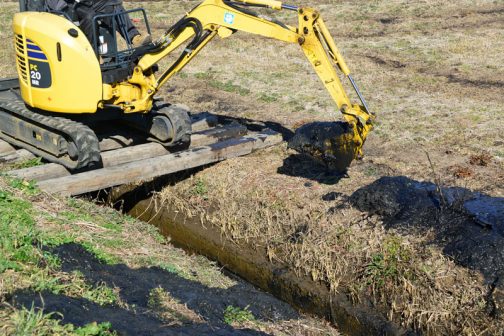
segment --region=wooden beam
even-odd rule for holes
[[[169,150],[157,143],[147,143],[144,144],[108,151],[101,153],[103,167],[110,167],[134,161],[143,160],[162,155],[168,154]],[[207,145],[211,143],[227,139],[241,136],[247,133],[247,129],[244,126],[237,123],[233,123],[225,127],[218,127],[198,132],[192,135],[191,140],[192,147]],[[29,180],[41,181],[71,175],[70,171],[58,164],[48,164],[44,165],[10,171],[9,174],[18,178]]]
[[[196,132],[208,129],[208,128],[215,127],[218,123],[218,117],[208,112],[204,112],[200,113],[191,115],[192,125],[192,132]]]
[[[149,159],[131,162],[116,166],[91,171],[69,176],[42,181],[37,184],[44,191],[68,196],[81,194],[106,188],[148,179],[209,164],[235,157],[246,155],[257,149],[267,147],[281,142],[282,138],[279,134],[267,129],[265,132],[236,139],[227,140],[206,146],[202,146],[179,152],[160,156]]]
[[[14,147],[5,141],[4,140],[0,140],[0,156],[3,156],[13,154],[16,150]]]
[[[13,152],[13,153],[2,156],[0,156],[0,163],[13,163],[20,162],[31,159],[35,158],[35,155],[25,149],[20,149]]]
[[[220,127],[216,127],[199,131],[193,131],[191,138],[191,146],[200,146],[208,144],[226,139],[233,138],[241,136],[246,135],[248,131],[246,127],[236,122],[234,122],[228,125]]]
[[[25,180],[30,180],[37,181],[56,178],[70,175],[70,172],[63,166],[59,164],[53,163],[48,163],[43,165],[15,170],[8,172],[9,175]]]

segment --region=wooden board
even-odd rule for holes
[[[104,152],[101,154],[102,160],[101,167],[109,167],[135,161],[142,160],[162,155],[168,154],[169,150],[156,143],[148,143]],[[217,127],[198,132],[192,135],[191,140],[192,147],[207,145],[219,141],[231,138],[235,138],[246,134],[247,130],[244,126],[237,123],[233,123],[224,127]],[[45,165],[15,170],[9,172],[10,175],[27,180],[33,180],[38,181],[71,175],[70,171],[58,164],[45,164]]]
[[[218,117],[215,115],[208,112],[204,112],[200,113],[191,115],[192,125],[192,132],[196,132],[208,129],[208,128],[215,127],[218,123]]]
[[[226,140],[209,145],[192,148],[188,150],[127,163],[115,166],[63,177],[41,181],[37,184],[41,189],[49,193],[59,194],[68,196],[81,194],[119,185],[140,181],[213,163],[235,157],[246,155],[257,149],[274,145],[282,141],[282,137],[277,133],[269,130],[260,133],[235,139]]]
[[[16,151],[16,149],[10,145],[10,144],[3,140],[0,140],[0,157],[12,154]]]
[[[16,150],[12,153],[1,156],[0,157],[0,163],[15,163],[24,161],[35,158],[35,155],[28,151],[29,150],[22,149],[18,149],[20,150]]]

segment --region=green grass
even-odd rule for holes
[[[112,330],[112,324],[105,322],[99,324],[95,322],[90,323],[82,327],[76,327],[71,324],[62,324],[57,318],[59,314],[51,313],[45,313],[39,309],[35,309],[33,306],[29,309],[25,308],[10,310],[10,319],[7,324],[3,325],[2,331],[7,335],[25,336],[32,335],[64,335],[87,336],[109,336],[118,335]]]
[[[279,99],[279,95],[277,94],[269,94],[263,93],[259,95],[259,100],[260,100],[267,103],[277,102]]]
[[[230,80],[223,82],[213,79],[208,82],[208,84],[212,87],[226,92],[235,93],[236,93],[242,96],[245,96],[250,94],[250,90],[239,85],[235,84]]]
[[[199,178],[200,179],[197,179],[191,191],[191,194],[200,196],[201,197],[204,199],[206,199],[208,192],[208,187],[206,183],[203,179]]]
[[[75,330],[75,334],[79,336],[109,336],[117,335],[116,331],[111,330],[112,326],[109,322],[103,322],[99,324],[95,322],[92,322],[83,327],[78,328]]]
[[[195,74],[194,76],[199,79],[205,80],[210,86],[219,90],[232,93],[236,93],[242,96],[250,95],[251,91],[250,90],[239,85],[235,84],[230,80],[225,81],[225,82],[215,79],[215,72],[211,71],[201,72]]]
[[[89,300],[99,304],[100,305],[109,305],[117,303],[119,299],[118,295],[113,289],[102,283],[97,286],[93,287],[87,286],[85,284],[85,290],[82,295],[82,297]]]
[[[409,262],[411,259],[411,251],[404,246],[399,237],[390,237],[384,244],[381,252],[372,255],[370,261],[365,269],[365,277],[367,280],[367,284],[371,286],[375,289],[378,289],[384,286],[390,281],[395,282],[401,277],[410,278],[411,274],[409,270]]]
[[[89,242],[84,242],[80,244],[86,249],[86,250],[92,254],[102,263],[111,265],[116,264],[120,262],[119,258],[104,251],[100,248]],[[117,243],[111,245],[116,246],[122,245],[120,241],[117,241]]]
[[[32,216],[32,208],[29,202],[14,197],[11,193],[0,190],[0,274],[8,269],[21,270],[24,264],[36,264],[41,257],[33,246],[36,235],[34,227],[35,222]]]
[[[225,323],[230,324],[228,325],[236,324],[240,324],[246,322],[254,321],[255,319],[254,315],[249,310],[247,305],[244,309],[238,307],[232,306],[228,306],[225,310],[223,314],[225,316],[223,316]]]
[[[60,271],[61,263],[58,257],[45,250],[41,247],[49,242],[61,244],[71,240],[67,238],[49,239],[37,229],[35,218],[36,214],[32,204],[28,201],[17,197],[10,191],[0,189],[0,276],[4,281],[8,278],[7,271],[13,272],[18,275],[17,280],[27,288],[36,292],[47,291],[57,294],[82,297],[101,305],[113,304],[118,301],[117,293],[111,288],[103,284],[89,285],[80,273],[65,273]],[[94,324],[75,329],[72,325],[62,325],[52,320],[53,314],[46,314],[33,308],[14,310],[7,320],[2,319],[3,315],[0,316],[0,322],[5,323],[11,328],[14,335],[36,335],[63,334],[90,335],[113,335],[108,324]],[[16,180],[10,180],[12,188],[20,189],[24,193],[31,194],[33,190],[28,188],[23,184],[18,184]]]
[[[61,278],[52,275],[60,266],[59,258],[42,249],[42,244],[51,245],[60,245],[64,243],[73,242],[71,238],[64,236],[53,239],[49,239],[35,227],[34,210],[31,203],[17,197],[5,190],[0,190],[0,274],[7,270],[22,271],[31,274],[30,280],[31,286],[36,290],[49,290],[55,293],[59,293],[71,290],[77,284],[61,282]],[[100,304],[110,301],[110,292],[102,286],[94,287],[84,284],[83,280],[77,285],[85,290],[90,300],[94,297],[98,298],[96,302]],[[83,244],[90,252],[94,253],[99,260],[110,263],[116,260],[112,257],[90,244]],[[109,298],[100,299],[105,296]]]
[[[160,263],[162,264],[157,265],[161,268],[171,273],[178,274],[182,273],[181,272],[179,268],[176,265],[164,263]]]
[[[13,188],[18,189],[29,195],[35,195],[39,193],[40,193],[40,191],[37,187],[35,182],[33,181],[27,181],[22,179],[10,177],[8,177],[7,180],[9,185]]]
[[[28,159],[17,163],[13,163],[9,168],[12,170],[18,169],[29,168],[42,165],[42,159],[39,157],[35,157],[37,158]]]

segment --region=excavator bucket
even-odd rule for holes
[[[353,128],[350,123],[338,121],[340,122],[315,122],[304,125],[296,130],[295,135],[288,141],[288,147],[295,150],[300,153],[311,157],[326,166],[328,171],[337,175],[345,174],[352,161],[357,155],[360,148],[359,144],[355,141]]]

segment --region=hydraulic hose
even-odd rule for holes
[[[263,8],[267,8],[269,7],[265,5],[255,4],[239,3],[229,0],[224,0],[223,2],[228,6],[241,12],[255,17],[261,17],[257,13],[244,8],[242,7],[252,7]],[[285,24],[280,21],[274,19],[270,21],[272,22],[279,25],[284,28],[288,29],[288,28]]]
[[[186,28],[191,28],[194,30],[195,34],[194,38],[191,41],[186,47],[178,58],[162,75],[158,80],[158,83],[162,82],[183,60],[190,53],[199,46],[199,45],[205,38],[208,34],[204,34],[203,28],[201,22],[194,18],[190,17],[186,17],[179,21],[173,26],[164,34],[167,36],[172,35],[174,39],[180,35]]]

